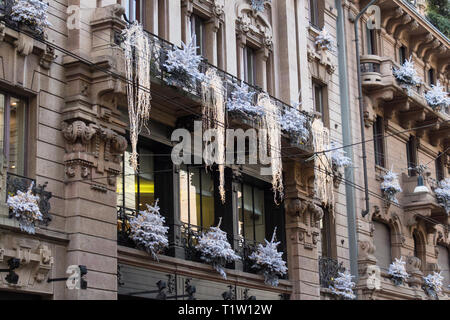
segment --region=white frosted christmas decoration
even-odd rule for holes
[[[284,196],[283,177],[282,173],[283,167],[281,153],[281,130],[279,110],[275,104],[273,104],[269,96],[262,92],[258,97],[258,101],[257,105],[261,106],[264,111],[264,115],[259,129],[266,129],[268,138],[267,140],[268,148],[270,152],[270,156],[272,176],[272,188],[274,195],[274,200],[277,205],[279,203],[277,199],[282,199]]]
[[[11,10],[11,19],[14,21],[25,24],[37,31],[40,34],[44,33],[45,29],[53,25],[48,21],[48,4],[38,0],[17,0]]]
[[[36,225],[39,221],[43,221],[43,216],[39,208],[39,196],[33,195],[32,190],[34,185],[34,181],[30,186],[26,193],[18,190],[16,195],[13,196],[9,195],[7,200],[7,204],[11,211],[13,216],[18,222],[21,230],[30,234],[35,234],[35,229]]]
[[[204,130],[211,129],[216,129],[217,148],[215,156],[215,160],[218,165],[219,171],[219,192],[222,203],[225,203],[225,172],[224,174],[225,166],[225,135],[226,131],[225,124],[225,117],[226,113],[225,108],[225,89],[221,78],[219,77],[214,69],[210,68],[206,73],[205,77],[202,83],[202,107]]]
[[[202,60],[202,56],[197,54],[196,37],[194,33],[191,40],[187,45],[182,42],[182,48],[175,47],[175,48],[167,53],[167,59],[164,65],[169,73],[168,83],[188,90],[195,89],[197,80],[202,81],[204,76],[204,74],[200,72],[199,67]]]
[[[265,9],[264,4],[267,3],[271,3],[271,0],[251,0],[251,5],[253,10],[257,12],[264,12]]]
[[[450,213],[450,178],[446,178],[448,179],[443,180],[438,183],[438,188],[434,189],[435,194],[438,202],[445,210],[448,216]]]
[[[329,128],[324,127],[323,122],[319,119],[315,119],[312,125],[313,141],[315,155],[314,157],[315,175],[314,188],[316,197],[322,200],[325,206],[330,207],[334,204],[334,194],[333,177],[332,162],[330,152],[324,152],[330,144]]]
[[[329,147],[330,153],[331,153],[332,165],[336,167],[337,168],[344,168],[348,167],[352,165],[352,160],[348,157],[344,154],[346,154],[341,144],[332,141]]]
[[[344,298],[345,299],[349,299],[351,300],[356,298],[355,293],[354,295],[353,288],[355,287],[355,283],[352,280],[353,276],[347,271],[345,273],[339,272],[338,273],[338,277],[332,280],[332,284],[329,288],[332,292],[334,294]]]
[[[403,259],[403,256],[399,259],[395,258],[395,261],[392,262],[389,267],[388,274],[392,276],[397,283],[400,283],[406,280],[409,276],[409,275],[406,271],[405,267],[406,263]]]
[[[306,116],[299,111],[296,107],[287,108],[286,109],[281,118],[281,129],[299,140],[299,142],[303,144],[306,143],[310,135],[310,133],[307,127],[308,120]]]
[[[398,204],[398,201],[396,197],[396,194],[402,192],[402,188],[400,186],[398,179],[398,174],[393,172],[392,169],[386,173],[383,177],[383,181],[381,184],[381,191],[382,189],[384,195],[387,200]]]
[[[327,50],[331,52],[335,51],[334,50],[334,45],[335,47],[334,41],[330,33],[324,28],[319,32],[319,33],[315,40],[315,44],[322,50]]]
[[[198,244],[195,248],[201,253],[201,259],[207,263],[211,264],[216,271],[225,279],[227,279],[226,274],[224,269],[226,264],[234,262],[241,259],[235,252],[231,247],[231,246],[227,239],[227,234],[219,228],[222,220],[221,217],[219,223],[217,227],[211,227],[209,231],[202,234],[198,240]]]
[[[159,198],[153,206],[147,204],[147,210],[143,211],[140,211],[137,217],[130,219],[130,238],[136,243],[138,247],[142,248],[152,255],[155,260],[158,260],[157,254],[161,252],[161,251],[169,246],[167,233],[169,228],[165,226],[165,218],[160,213],[160,208],[158,205]]]
[[[426,286],[431,289],[437,293],[441,292],[442,290],[443,283],[444,277],[440,274],[442,273],[433,272],[433,274],[430,274],[423,278],[425,286]]]
[[[281,242],[275,242],[276,228],[275,229],[272,238],[270,242],[265,239],[265,245],[259,244],[258,243],[257,250],[250,255],[249,259],[256,261],[253,267],[261,270],[264,276],[266,284],[276,287],[278,286],[280,276],[284,276],[287,272],[286,262],[282,258],[283,252],[278,252],[277,247]]]
[[[441,86],[439,82],[438,81],[437,85],[432,85],[432,89],[425,94],[425,97],[427,102],[434,110],[439,111],[445,112],[449,109],[450,105],[450,99],[448,96],[448,92],[446,92],[444,87]]]
[[[151,95],[150,91],[151,85],[150,69],[151,65],[151,50],[148,39],[143,30],[143,27],[138,22],[134,22],[125,29],[123,33],[124,43],[123,41],[126,71],[127,85],[127,93],[130,129],[130,137],[132,148],[132,153],[130,159],[130,164],[135,171],[138,169],[138,155],[137,148],[138,138],[142,129],[146,124],[150,117],[151,103]]]
[[[231,93],[231,96],[227,103],[227,108],[228,112],[235,113],[251,118],[256,117],[262,117],[264,113],[263,109],[258,105],[253,105],[253,97],[255,93],[250,91],[248,86],[244,83],[239,85],[235,84],[234,89]]]
[[[417,86],[421,84],[421,80],[420,80],[414,67],[414,63],[411,56],[410,59],[405,61],[403,65],[399,68],[394,68],[393,73],[402,88],[404,88],[407,92],[408,96],[412,96],[412,88]]]

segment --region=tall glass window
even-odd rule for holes
[[[196,39],[197,53],[199,55],[205,56],[205,23],[203,19],[198,16],[194,14],[193,14],[190,21],[191,25],[191,34],[195,34],[196,35]]]
[[[385,161],[384,140],[384,125],[383,118],[379,116],[377,116],[376,120],[373,126],[373,134],[374,146],[375,160],[375,164],[382,167],[385,167]]]
[[[265,227],[265,219],[264,196],[264,190],[248,184],[240,184],[238,191],[239,229],[239,235],[245,239],[260,242],[264,242],[266,232]]]
[[[204,229],[213,226],[215,217],[214,212],[214,180],[211,172],[207,171],[203,168],[185,166],[180,171],[180,214],[181,222],[187,223]]]
[[[3,154],[8,164],[8,172],[20,175],[25,175],[25,157],[26,141],[25,137],[26,125],[26,101],[9,95],[0,93],[0,144],[2,148]]]
[[[122,5],[125,9],[125,13],[127,17],[131,22],[138,21],[142,23],[144,22],[144,7],[145,1],[139,0],[122,0]]]
[[[255,85],[256,78],[255,61],[255,51],[254,49],[247,46],[243,48],[244,52],[244,81],[251,85]]]

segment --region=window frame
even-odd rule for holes
[[[386,152],[385,148],[384,129],[384,121],[383,117],[379,116],[377,116],[375,121],[373,125],[373,133],[374,149],[374,153],[375,165],[384,168],[386,167]]]
[[[247,45],[246,44],[243,48],[244,53],[243,54],[244,60],[243,58],[244,70],[244,81],[248,84],[252,86],[256,86],[256,49]],[[250,62],[249,60],[250,57]]]
[[[418,165],[418,141],[416,137],[412,135],[411,135],[409,139],[406,144],[407,160],[408,175],[411,177],[417,176],[417,172],[414,168]]]
[[[402,66],[404,63],[407,59],[407,47],[402,45],[399,49],[399,62]]]
[[[367,35],[367,54],[370,55],[378,55],[377,37],[377,33],[375,29],[371,29],[367,26],[366,25]]]
[[[427,73],[428,80],[428,84],[431,88],[432,85],[436,85],[436,80],[435,82],[436,75],[435,70],[432,68],[430,68]]]
[[[328,89],[327,85],[320,82],[314,79],[313,80],[313,97],[314,111],[320,113],[322,117],[322,123],[323,121],[325,127],[329,128],[330,124],[329,116],[328,99]],[[318,103],[318,97],[319,99],[319,106]]]
[[[206,23],[205,19],[198,15],[194,13],[193,13],[190,18],[189,22],[191,35],[196,34],[197,38],[196,37],[197,43],[196,42],[197,49],[197,54],[202,56],[205,57],[206,55]],[[198,25],[200,28],[200,39],[199,39],[196,31],[197,27]]]
[[[11,108],[11,98],[23,101],[25,110],[24,113],[24,119],[25,123],[23,125],[24,144],[23,149],[23,172],[16,174],[23,176],[27,176],[28,172],[28,164],[27,160],[28,148],[29,140],[28,142],[29,120],[29,98],[6,91],[0,90],[0,94],[5,97],[4,105],[4,126],[3,130],[4,138],[2,151],[5,161],[7,165],[7,170],[9,173],[10,149],[10,130]]]

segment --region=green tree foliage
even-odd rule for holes
[[[428,5],[427,16],[428,20],[444,34],[450,38],[450,0],[428,0]]]

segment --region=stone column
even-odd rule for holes
[[[319,223],[323,216],[323,210],[308,197],[306,186],[306,182],[310,180],[307,176],[308,169],[304,168],[298,163],[288,163],[285,167],[289,175],[286,175],[286,198],[285,202],[286,214],[286,235],[288,258],[289,278],[293,284],[293,293],[290,299],[297,300],[320,300],[319,258],[319,255],[317,246],[320,235],[320,228]]]
[[[205,32],[206,38],[205,45],[206,43],[206,57],[208,60],[208,62],[216,66],[218,63],[217,43],[219,27],[220,27],[220,22],[218,18],[214,17],[206,24],[206,28]]]
[[[126,123],[121,122],[118,104],[125,101],[126,87],[123,83],[108,72],[123,74],[123,58],[121,50],[112,45],[115,32],[119,32],[125,26],[120,17],[124,10],[118,4],[95,9],[90,24],[93,38],[89,45],[72,49],[83,53],[88,59],[107,69],[107,72],[91,68],[83,62],[64,56],[64,66],[67,86],[65,99],[66,103],[62,116],[62,133],[65,144],[64,164],[65,168],[65,186],[64,190],[66,226],[69,242],[66,255],[66,267],[72,265],[85,265],[89,271],[86,277],[88,284],[87,290],[65,290],[65,299],[117,299],[117,209],[116,180],[121,172],[121,157],[127,146],[127,142],[124,138]],[[72,47],[83,42],[72,39]],[[101,33],[104,37],[95,37],[96,33]]]
[[[182,1],[181,12],[181,20],[182,18],[181,25],[181,31],[182,41],[187,44],[191,41],[192,34],[191,33],[191,25],[190,21],[193,11],[193,5],[192,0],[184,0],[186,1]]]

